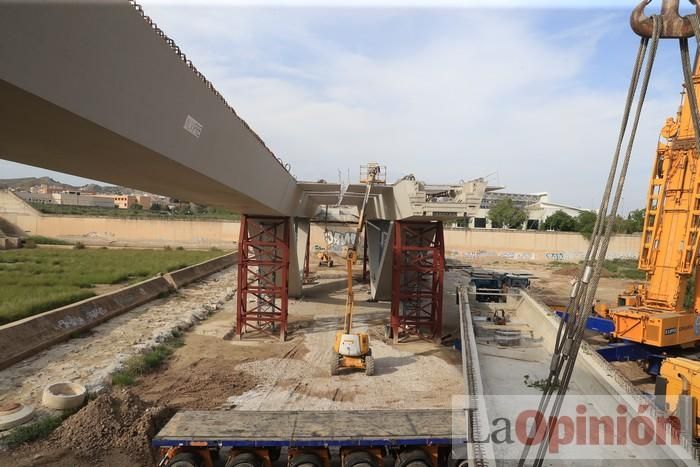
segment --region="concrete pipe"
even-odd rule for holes
[[[34,415],[34,411],[33,407],[24,405],[17,403],[9,403],[0,405],[0,430],[6,430],[22,424],[32,419]]]
[[[49,385],[44,390],[42,398],[42,405],[48,408],[59,410],[67,410],[80,407],[85,401],[87,393],[85,387],[76,383],[62,382]]]
[[[497,344],[504,346],[520,346],[521,334],[520,330],[513,330],[505,329],[503,330],[496,330],[495,335]]]

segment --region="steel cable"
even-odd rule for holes
[[[650,39],[642,38],[635,63],[621,124],[619,136],[605,189],[585,260],[572,291],[567,308],[567,323],[563,318],[557,333],[557,338],[544,393],[540,401],[538,413],[543,414],[548,408],[555,390],[558,389],[549,419],[556,419],[567,390],[587,320],[592,309],[592,304],[615,221],[627,170],[655,58],[662,23],[658,17],[652,17],[654,28],[649,54],[632,127],[625,154],[619,174],[614,198],[609,213],[608,206],[619,163],[619,159],[642,67]],[[539,417],[532,428],[528,441],[524,447],[519,463],[520,467],[525,464],[531,446],[544,421],[544,417]],[[540,444],[534,466],[541,466],[552,435],[554,426],[547,423],[547,435]]]
[[[587,285],[581,281],[594,253],[593,247],[596,242],[596,238],[600,235],[601,216],[597,216],[583,265],[573,286],[566,310],[568,320],[561,319],[558,329],[555,346],[550,367],[550,372],[545,387],[545,391],[538,407],[538,413],[543,413],[548,406],[554,385],[554,380],[560,372],[564,362],[561,354],[566,338],[570,337],[577,315],[575,311],[579,309],[582,293]],[[601,203],[599,212],[605,212],[608,206],[609,196],[612,190],[613,182],[617,169],[632,106],[642,68],[643,60],[647,50],[648,38],[641,38],[624,109],[616,147],[610,169],[608,180]],[[532,441],[536,435],[539,421],[537,420],[530,433],[528,441],[524,447],[519,464],[520,467],[524,466]]]

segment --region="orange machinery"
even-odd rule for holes
[[[657,347],[680,346],[688,347],[700,340],[700,293],[695,293],[690,307],[685,307],[688,285],[698,260],[698,232],[700,228],[700,179],[698,159],[699,154],[694,141],[694,133],[687,93],[685,93],[676,117],[667,119],[661,132],[650,180],[639,260],[639,269],[646,271],[647,276],[645,284],[640,284],[620,295],[618,307],[608,310],[596,309],[614,320],[616,337]],[[700,66],[692,77],[696,91],[700,93]],[[700,274],[695,274],[695,291],[700,291]]]

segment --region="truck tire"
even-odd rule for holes
[[[238,454],[235,456],[228,459],[224,467],[262,467],[262,461],[256,454],[248,452],[244,452]]]
[[[337,354],[333,353],[331,357],[330,364],[330,375],[333,376],[338,375],[340,370],[341,357]]]
[[[368,354],[365,358],[365,372],[367,376],[373,376],[375,373],[375,362],[373,356],[369,355]]]
[[[302,453],[293,457],[289,463],[289,467],[324,467],[324,463],[322,459],[317,455],[312,453]]]
[[[376,458],[370,453],[366,451],[355,451],[346,456],[343,460],[342,467],[379,467]]]
[[[201,460],[200,456],[195,453],[189,452],[182,452],[175,455],[172,459],[167,465],[167,467],[201,467]]]
[[[271,447],[267,449],[269,457],[272,462],[275,462],[280,459],[281,455],[281,447],[277,446],[278,447]]]
[[[412,449],[401,452],[397,457],[394,466],[395,467],[433,467],[431,458],[423,449]]]

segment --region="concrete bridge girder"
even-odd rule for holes
[[[140,189],[199,203],[220,206],[244,213],[288,216],[293,214],[300,194],[296,181],[259,138],[183,59],[127,1],[97,0],[89,2],[5,2],[0,7],[0,130],[0,158]]]

